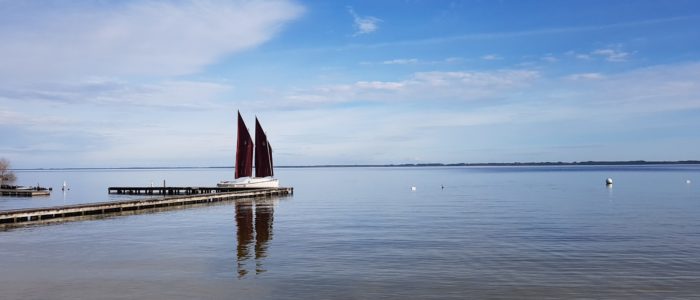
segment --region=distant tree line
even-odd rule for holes
[[[585,165],[596,166],[619,165],[666,165],[670,164],[674,165],[679,164],[700,164],[699,160],[665,161],[655,161],[636,160],[632,161],[602,161],[560,162],[510,162],[488,163],[416,163],[394,164],[375,164],[339,165],[317,165],[279,166],[281,168],[300,168],[331,167],[440,167],[444,166],[448,167],[461,166],[538,166],[570,166]]]
[[[15,175],[12,171],[10,167],[10,163],[7,159],[3,158],[0,158],[0,186],[4,187],[5,185],[9,185],[13,184],[16,180],[17,179]]]

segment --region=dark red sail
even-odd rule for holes
[[[265,134],[256,116],[256,126],[255,141],[256,145],[255,150],[255,169],[256,177],[264,177],[273,176],[272,151],[271,147]]]
[[[254,145],[252,139],[244,122],[239,111],[238,113],[238,119],[237,142],[236,151],[235,174],[235,178],[246,177],[252,177],[252,171],[253,149]]]

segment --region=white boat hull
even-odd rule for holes
[[[239,188],[275,188],[279,187],[279,180],[271,177],[254,178],[248,177],[242,177],[232,181],[222,181],[217,184],[218,187]]]

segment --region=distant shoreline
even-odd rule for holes
[[[700,160],[666,161],[652,161],[636,160],[634,161],[593,161],[571,162],[514,162],[492,163],[434,163],[406,164],[365,164],[345,165],[341,164],[335,165],[298,165],[276,166],[276,168],[333,168],[384,167],[507,167],[530,166],[617,166],[640,165],[691,165],[700,164]],[[177,167],[75,167],[53,168],[17,168],[11,170],[18,171],[42,171],[65,170],[147,170],[160,169],[164,170],[175,169],[233,169],[235,166],[181,166]]]

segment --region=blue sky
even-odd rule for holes
[[[694,1],[144,1],[0,1],[0,155],[19,167],[233,166],[236,110],[240,110],[251,128],[256,114],[269,135],[277,165],[619,160],[673,160],[700,159],[700,23],[700,3]]]

